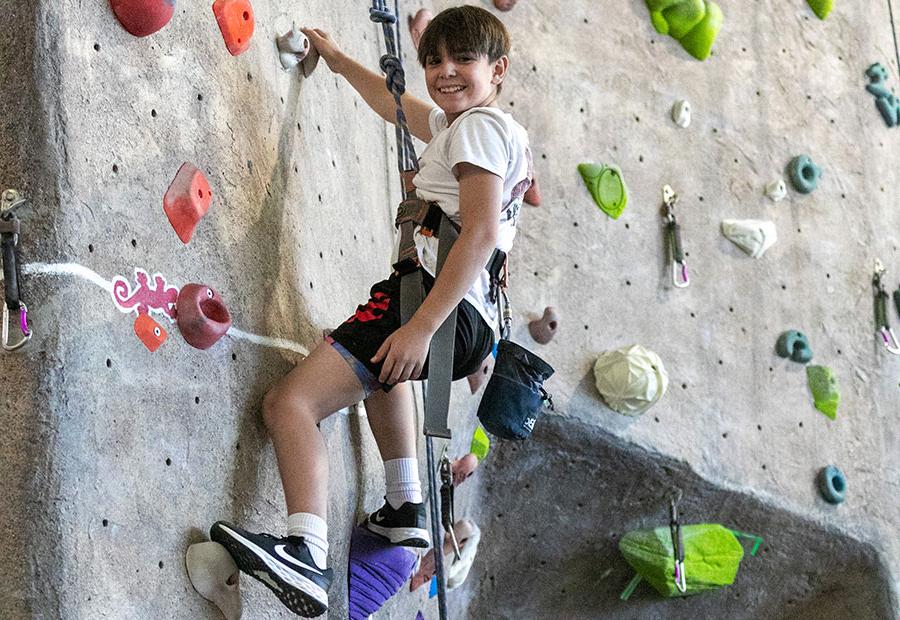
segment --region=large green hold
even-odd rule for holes
[[[830,368],[822,366],[810,365],[807,369],[808,386],[813,395],[815,408],[831,419],[835,419],[840,400],[840,395],[836,377]]]
[[[724,20],[723,13],[717,4],[708,0],[646,0],[654,28],[661,34],[668,34],[680,42],[685,50],[699,60],[704,60],[710,55],[711,49]]]
[[[833,0],[807,0],[808,4],[816,15],[823,20],[827,18],[833,7]]]
[[[578,165],[578,170],[596,204],[613,219],[617,219],[625,209],[628,200],[627,191],[621,172],[617,167],[600,164],[586,163]]]
[[[631,567],[663,596],[674,597],[700,593],[730,585],[734,582],[744,553],[742,546],[732,532],[720,524],[694,524],[681,527],[685,556],[686,592],[680,592],[675,584],[674,573],[674,556],[671,534],[668,527],[629,532],[619,541],[619,549]]]

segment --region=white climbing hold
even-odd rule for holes
[[[690,124],[692,119],[691,107],[689,102],[686,100],[677,100],[673,106],[671,112],[672,118],[676,125],[683,128],[687,128]]]
[[[280,36],[276,40],[280,61],[284,70],[288,71],[300,64],[302,73],[306,78],[311,74],[317,63],[319,55],[316,49],[312,47],[307,37],[293,24],[291,30]]]
[[[223,546],[215,542],[204,542],[190,545],[186,553],[186,565],[189,578],[196,591],[203,597],[216,605],[227,620],[240,620],[242,613],[242,606],[239,588],[239,572],[235,562]]]
[[[753,258],[760,258],[777,240],[777,233],[774,222],[766,220],[756,220],[752,219],[742,220],[728,219],[722,221],[722,231],[725,236]]]
[[[780,178],[769,183],[766,187],[765,194],[774,202],[778,202],[784,199],[787,195],[787,189],[785,181]]]
[[[470,520],[460,520],[454,526],[454,533],[461,542],[460,559],[455,561],[452,554],[444,557],[449,564],[447,580],[447,587],[449,591],[461,586],[469,573],[475,559],[481,534],[480,529]]]
[[[618,413],[629,416],[639,416],[655,404],[666,392],[669,380],[661,358],[654,352],[638,344],[635,344],[601,354],[594,365],[595,385],[609,407]]]

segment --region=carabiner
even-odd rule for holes
[[[19,327],[22,333],[22,338],[12,345],[9,340],[10,310],[7,305],[3,303],[2,320],[2,341],[0,341],[0,346],[7,351],[14,351],[25,345],[32,338],[32,333],[27,324],[27,306],[20,302],[19,315]]]
[[[440,460],[439,470],[441,479],[440,493],[442,508],[442,524],[444,528],[449,535],[453,546],[455,561],[459,561],[461,557],[459,546],[454,530],[454,497],[452,479],[452,465],[445,451]]]
[[[874,273],[872,282],[873,286],[874,300],[874,308],[876,328],[876,333],[880,338],[885,348],[891,353],[895,355],[900,355],[900,344],[895,333],[888,322],[887,304],[889,296],[884,286],[883,280],[886,270],[880,260],[876,259],[874,265]]]
[[[665,185],[662,190],[663,198],[663,204],[666,210],[666,224],[668,239],[672,257],[672,284],[677,288],[688,288],[690,280],[681,241],[680,226],[676,221],[674,210],[678,197],[671,186]]]

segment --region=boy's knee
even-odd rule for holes
[[[303,415],[303,408],[298,406],[296,399],[289,399],[285,393],[277,387],[267,391],[263,399],[262,408],[263,421],[270,433],[276,431],[286,420]]]

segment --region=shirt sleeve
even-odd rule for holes
[[[463,162],[475,165],[504,179],[507,174],[510,158],[510,141],[506,125],[491,112],[476,110],[457,121],[452,128],[453,133],[449,142],[449,161],[451,168]]]
[[[433,137],[442,130],[447,128],[446,115],[439,107],[435,107],[429,112],[428,123]]]

